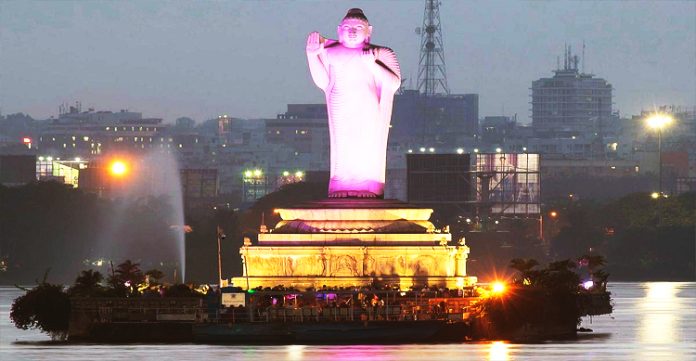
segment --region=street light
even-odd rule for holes
[[[109,170],[111,174],[117,177],[121,177],[125,175],[126,174],[128,170],[125,162],[120,160],[115,160],[110,164],[109,169]]]
[[[657,130],[658,134],[658,163],[659,181],[658,190],[660,195],[662,195],[662,168],[661,147],[662,129],[670,125],[674,120],[669,114],[661,113],[654,113],[646,118],[646,123],[651,129]]]

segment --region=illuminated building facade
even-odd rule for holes
[[[247,239],[240,250],[243,263],[243,276],[231,278],[233,285],[247,288],[284,286],[297,288],[348,287],[374,286],[382,284],[405,289],[414,286],[437,286],[455,289],[474,284],[477,278],[466,275],[466,265],[469,249],[462,240],[456,245],[450,245],[451,235],[436,229],[429,220],[433,209],[419,208],[402,202],[385,200],[333,199],[302,204],[292,208],[275,210],[282,219],[271,231],[260,233],[257,246]]]

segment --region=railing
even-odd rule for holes
[[[220,308],[217,304],[207,306],[201,302],[197,303],[173,304],[169,306],[165,303],[107,302],[101,300],[73,302],[72,312],[97,323],[142,322],[241,323],[257,322],[262,323],[284,323],[370,321],[408,321],[441,320],[459,321],[467,319],[470,306],[475,302],[476,298],[466,297],[457,298],[405,297],[394,299],[390,296],[389,300],[374,304],[350,305],[356,300],[350,299],[348,304],[339,305],[335,303],[319,302],[303,305],[297,302],[293,304],[262,306],[257,302],[264,298],[256,298],[257,303],[251,302],[245,307]]]

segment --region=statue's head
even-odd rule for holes
[[[361,9],[357,8],[353,8],[348,11],[337,29],[339,42],[345,46],[351,48],[362,48],[368,43],[372,30],[372,26],[369,25],[368,20]]]

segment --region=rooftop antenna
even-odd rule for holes
[[[585,71],[585,48],[586,48],[585,44],[585,40],[583,40],[582,57],[582,72],[584,75]]]
[[[426,0],[425,4],[422,28],[416,30],[421,36],[420,57],[417,84],[417,90],[427,97],[443,93],[449,95],[450,91],[447,83],[443,41],[442,36],[440,16],[439,8],[440,4],[440,0]]]

